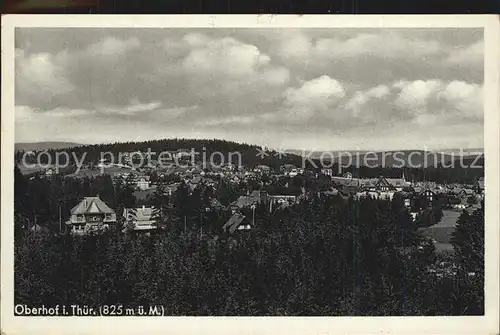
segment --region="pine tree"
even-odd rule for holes
[[[157,229],[163,230],[167,229],[172,220],[171,221],[172,211],[171,200],[165,190],[163,185],[159,184],[156,189],[152,199],[152,206],[154,207],[152,219],[156,222]]]

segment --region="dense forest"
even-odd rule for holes
[[[100,179],[79,181],[69,179],[28,179],[16,171],[15,230],[15,303],[33,306],[64,304],[97,306],[105,304],[120,304],[131,307],[136,306],[163,305],[167,315],[478,315],[484,313],[484,215],[482,207],[472,214],[462,213],[452,240],[456,252],[453,257],[437,254],[432,243],[421,235],[400,198],[396,197],[391,201],[364,199],[359,201],[337,197],[312,197],[296,205],[270,213],[260,205],[255,211],[254,229],[243,234],[228,235],[220,229],[228,216],[219,212],[202,213],[208,195],[200,191],[190,194],[182,187],[170,197],[158,191],[151,200],[157,209],[155,215],[162,229],[152,236],[128,236],[115,231],[102,235],[76,238],[65,234],[33,234],[24,227],[34,213],[47,223],[58,222],[59,206],[66,206],[62,213],[67,213],[79,196],[98,194],[119,213],[120,208],[135,205],[135,199],[128,187],[114,186],[107,175]],[[439,277],[431,270],[444,261],[458,264],[455,272]],[[57,223],[52,230],[57,232]]]

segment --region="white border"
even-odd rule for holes
[[[117,15],[90,16],[70,15],[7,15],[2,17],[2,115],[1,130],[2,156],[1,181],[1,329],[3,334],[27,334],[110,333],[157,333],[180,334],[196,333],[209,334],[235,334],[278,333],[299,334],[328,333],[373,334],[499,334],[499,244],[500,154],[499,131],[500,127],[499,76],[500,46],[498,17],[491,15],[376,16],[294,15]],[[431,28],[485,27],[485,38],[485,137],[486,222],[485,233],[486,238],[485,253],[486,267],[485,302],[486,316],[454,317],[244,317],[190,317],[138,318],[130,317],[108,318],[71,318],[13,317],[13,185],[14,115],[14,27],[115,27],[142,28],[181,27],[216,28],[220,27],[263,28]]]

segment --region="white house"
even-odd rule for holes
[[[153,230],[157,229],[156,222],[153,218],[154,211],[154,207],[149,207],[144,206],[137,208],[124,208],[123,214],[124,220],[124,231],[134,231],[149,232]]]
[[[136,185],[140,190],[146,190],[150,188],[151,184],[150,177],[148,176],[143,176],[138,178]]]

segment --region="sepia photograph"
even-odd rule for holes
[[[488,59],[498,62],[498,28],[487,15],[452,21],[449,26],[438,19],[379,21],[343,20],[336,24],[313,18],[290,25],[277,18],[232,18],[198,16],[199,24],[193,19],[151,24],[143,17],[137,21],[89,19],[80,25],[70,20],[10,25],[9,42],[2,42],[3,82],[9,73],[8,103],[2,103],[2,243],[2,279],[2,297],[8,291],[9,307],[1,312],[14,320],[58,319],[67,325],[81,317],[103,320],[112,317],[139,319],[145,324],[157,317],[324,317],[355,321],[346,317],[478,317],[476,325],[464,319],[462,332],[495,333],[498,303],[498,218],[498,102],[486,103],[487,98],[498,100],[498,63],[487,70]],[[364,331],[370,333],[382,330],[382,321]],[[4,64],[7,48],[12,62]]]

